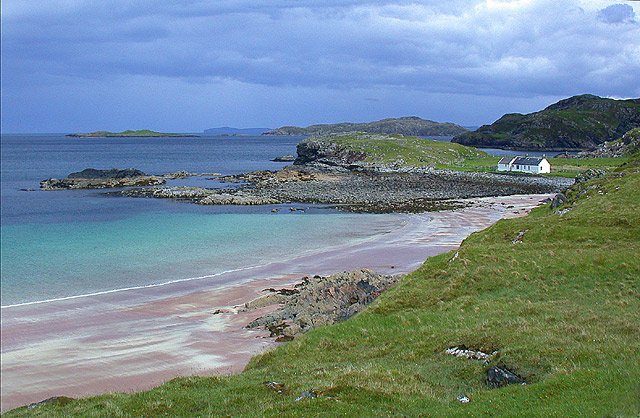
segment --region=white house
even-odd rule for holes
[[[524,157],[517,156],[515,157],[504,157],[499,160],[497,170],[500,171],[510,171],[530,173],[538,174],[543,173],[550,173],[550,164],[546,158]]]

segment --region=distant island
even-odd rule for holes
[[[292,126],[286,126],[265,132],[261,135],[299,136],[324,135],[349,132],[360,132],[403,135],[414,136],[453,136],[469,131],[462,126],[452,123],[441,123],[412,116],[411,117],[389,118],[377,121],[365,123],[350,123],[322,124],[312,125],[305,128]]]
[[[78,133],[65,135],[68,137],[95,138],[106,137],[198,137],[198,135],[187,134],[173,133],[164,133],[148,130],[125,130],[125,131],[117,133],[106,131],[97,131],[90,133]]]
[[[512,113],[506,114],[490,125],[483,125],[475,131],[463,133],[453,138],[452,142],[475,147],[489,147],[509,149],[570,151],[575,150],[590,150],[605,142],[617,139],[631,129],[640,127],[640,99],[617,100],[586,94],[564,99],[540,111],[528,114]]]
[[[260,135],[266,132],[271,130],[271,128],[244,128],[222,127],[206,129],[205,128],[204,133],[218,135],[229,135],[233,136],[252,135]]]

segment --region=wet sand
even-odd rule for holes
[[[367,268],[383,274],[407,273],[419,267],[427,257],[454,249],[471,233],[485,228],[502,218],[523,216],[549,194],[472,199],[474,205],[461,210],[405,215],[405,225],[397,230],[351,246],[317,252],[284,261],[222,274],[214,277],[98,295],[2,309],[1,411],[7,410],[54,396],[82,397],[107,392],[130,392],[152,388],[174,377],[193,375],[223,375],[241,372],[251,357],[277,345],[264,331],[244,329],[246,323],[276,308],[270,307],[244,312],[235,308],[261,295],[263,289],[285,287],[297,282],[305,275],[326,275],[336,272]]]

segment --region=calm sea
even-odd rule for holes
[[[1,135],[1,305],[6,306],[195,278],[267,263],[325,248],[353,243],[398,229],[403,221],[397,216],[340,213],[327,208],[304,205],[305,211],[289,212],[288,206],[280,206],[280,213],[271,213],[272,206],[241,207],[237,206],[203,206],[167,200],[110,197],[98,190],[38,191],[40,180],[52,177],[60,178],[82,169],[136,168],[151,174],[161,174],[183,170],[190,172],[232,174],[261,169],[277,170],[287,164],[271,162],[272,157],[293,153],[300,137],[226,137],[206,135],[196,138],[72,138],[53,134],[49,135]],[[203,177],[169,181],[170,185],[214,186],[218,184]]]

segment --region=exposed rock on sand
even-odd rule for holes
[[[40,182],[40,188],[44,190],[85,189],[100,189],[105,188],[151,186],[164,184],[165,180],[159,177],[153,176],[136,169],[120,169],[98,170],[89,168],[79,172],[71,173],[64,179],[58,179],[52,178],[44,180]]]
[[[378,274],[366,269],[355,271],[334,274],[328,277],[316,276],[312,278],[305,277],[300,284],[295,285],[294,289],[285,289],[278,291],[269,288],[270,294],[255,300],[245,305],[246,310],[278,303],[282,305],[277,311],[256,319],[247,325],[247,328],[263,327],[271,332],[271,336],[293,337],[308,330],[319,326],[328,325],[348,319],[366,307],[384,291],[396,283],[403,276],[397,275],[390,276]]]

